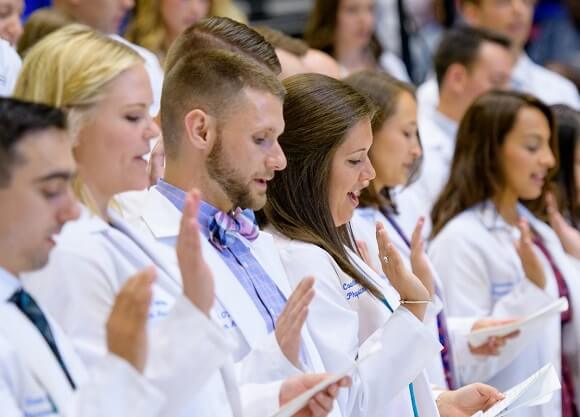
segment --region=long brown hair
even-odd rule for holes
[[[415,90],[414,86],[399,80],[381,71],[373,70],[365,70],[353,74],[345,78],[344,81],[353,87],[360,93],[365,95],[375,106],[377,110],[372,121],[372,129],[374,134],[381,130],[386,121],[396,112],[399,99],[403,93],[407,93],[416,99]],[[386,206],[390,209],[396,212],[396,205],[391,197],[389,187],[384,187],[378,193],[374,185],[376,179],[373,179],[367,188],[363,190],[359,198],[360,207],[377,207]],[[418,158],[415,163],[408,181],[409,185],[417,178],[421,164],[423,158]],[[372,163],[372,145],[369,153]]]
[[[456,146],[449,179],[433,208],[431,215],[433,224],[432,237],[436,236],[453,217],[477,204],[490,198],[505,185],[501,165],[501,150],[507,134],[511,131],[522,108],[531,107],[540,111],[548,120],[551,132],[550,145],[552,152],[557,158],[558,148],[554,117],[549,107],[534,96],[515,92],[506,92],[492,91],[481,96],[472,104],[461,121],[457,135]],[[550,185],[547,180],[541,197],[528,203],[533,206],[542,204],[544,193]],[[557,168],[553,168],[550,172],[551,176]]]
[[[374,109],[366,98],[344,82],[326,76],[315,74],[302,74],[287,78],[283,83],[287,91],[284,107],[285,131],[278,139],[287,159],[287,168],[277,174],[270,183],[267,193],[268,200],[264,210],[265,219],[276,229],[289,238],[315,244],[330,254],[342,270],[365,287],[376,293],[372,285],[368,283],[364,276],[351,262],[347,253],[346,247],[356,251],[349,225],[336,227],[330,210],[328,186],[332,160],[338,147],[343,143],[349,130],[361,120],[372,120]]]
[[[304,32],[304,38],[311,48],[318,49],[323,51],[334,57],[335,55],[335,45],[334,45],[337,22],[337,16],[341,0],[316,0],[312,11],[308,19],[307,25]],[[373,33],[370,40],[369,47],[374,58],[378,61],[383,52],[383,49],[375,33]]]

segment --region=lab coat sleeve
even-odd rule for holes
[[[89,381],[78,388],[68,409],[62,413],[62,417],[96,417],[111,416],[128,417],[132,416],[149,417],[160,416],[160,411],[166,398],[127,362],[114,355],[109,354],[102,358],[96,366],[92,369]]]
[[[163,410],[163,416],[179,415],[200,387],[228,361],[235,346],[234,341],[227,337],[223,330],[202,313],[186,298],[180,297],[176,302],[168,317],[150,326],[150,352],[145,373],[146,377],[162,390],[168,400]]]
[[[274,380],[283,379],[301,374],[305,370],[305,366],[301,364],[301,369],[297,368],[289,361],[281,350],[276,337],[275,332],[271,332],[263,341],[260,345],[249,351],[247,355],[240,361],[236,363],[236,369],[239,380],[241,384],[264,384]],[[264,363],[268,363],[268,367],[264,368]],[[262,372],[256,372],[256,369],[262,369]]]
[[[274,415],[280,407],[279,399],[280,397],[280,391],[283,381],[276,381],[265,384],[248,384],[240,386],[240,394],[244,413],[244,417],[268,417]]]
[[[338,272],[326,253],[318,248],[314,247],[296,251],[284,262],[292,285],[297,285],[302,277],[310,275],[315,277],[315,291],[316,295],[309,308],[308,328],[319,350],[328,372],[339,372],[354,362],[357,356],[362,355],[378,342],[383,344],[382,352],[362,364],[353,376],[353,385],[346,395],[339,394],[339,400],[343,414],[353,416],[370,416],[382,413],[389,402],[420,374],[427,364],[438,354],[441,347],[438,341],[433,338],[426,326],[406,309],[402,307],[397,308],[384,324],[364,341],[356,335],[345,333],[345,329],[358,327],[359,315],[348,303],[340,283]],[[287,254],[281,253],[283,260]]]
[[[486,250],[474,241],[464,236],[443,235],[443,231],[432,243],[429,248],[429,256],[444,283],[446,307],[449,316],[472,317],[515,318],[525,316],[550,303],[554,299],[548,293],[531,283],[528,279],[524,278],[514,285],[510,292],[494,302],[492,298],[491,273],[485,263],[494,261],[485,258]],[[498,357],[486,357],[467,354],[468,350],[458,350],[465,354],[461,359],[463,366],[458,366],[460,379],[463,384],[487,380],[509,365],[530,342],[534,341],[534,335],[521,335],[516,339],[509,341]]]

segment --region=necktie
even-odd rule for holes
[[[573,375],[567,358],[562,352],[562,389],[561,393],[562,397],[562,417],[578,417],[578,413],[575,401]],[[564,325],[572,320],[572,303],[567,284],[561,271],[555,262],[551,254],[543,242],[538,236],[533,239],[534,244],[539,248],[546,258],[552,269],[556,279],[560,297],[566,297],[569,305],[569,309],[561,314],[561,325],[563,330]],[[563,331],[562,336],[563,339]]]
[[[239,208],[229,213],[218,211],[210,221],[208,225],[210,242],[220,250],[224,250],[234,243],[237,235],[240,235],[251,241],[256,240],[259,234],[259,230],[257,226],[247,214]]]
[[[449,389],[456,389],[457,385],[455,379],[453,358],[449,333],[448,331],[446,318],[443,309],[436,317],[438,330],[439,340],[443,348],[441,352],[441,359],[442,361],[445,379]],[[408,247],[410,248],[410,242],[403,232],[399,225],[385,209],[381,209],[382,213],[393,227]],[[435,287],[435,292],[440,298],[442,297],[439,288]]]
[[[53,335],[46,317],[32,297],[26,291],[21,288],[12,295],[9,301],[14,303],[24,315],[28,318],[41,334],[56,358],[72,388],[76,390],[76,386],[65,365],[56,345],[55,339]]]

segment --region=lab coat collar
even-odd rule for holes
[[[13,303],[5,302],[0,305],[0,335],[9,340],[23,361],[47,392],[57,408],[62,413],[69,408],[73,393],[72,389],[66,377],[54,355],[40,333]],[[61,351],[64,361],[68,365],[66,355]]]
[[[519,231],[517,227],[513,226],[506,222],[496,209],[495,205],[490,199],[477,205],[473,208],[478,214],[484,226],[490,231],[497,230],[504,230],[512,234],[515,238],[519,238]],[[543,228],[540,221],[524,206],[520,203],[517,204],[517,209],[519,216],[527,220],[531,227],[536,228]]]
[[[179,233],[181,213],[174,205],[171,201],[164,196],[154,187],[147,192],[141,216],[151,232],[156,239],[171,238],[177,237]]]
[[[7,301],[22,285],[19,279],[3,268],[0,267],[0,300]]]

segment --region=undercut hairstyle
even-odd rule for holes
[[[392,117],[396,111],[401,95],[406,93],[412,96],[416,100],[416,90],[414,86],[410,84],[399,80],[382,71],[372,70],[365,70],[352,74],[343,80],[369,99],[376,108],[376,112],[372,120],[372,125],[373,135],[381,130],[386,121]],[[386,186],[377,193],[373,184],[375,180],[371,180],[371,184],[361,192],[359,199],[361,208],[370,206],[380,208],[387,206],[388,209],[397,212],[396,204],[391,197],[390,188]],[[420,171],[422,160],[422,156],[415,161],[408,180],[407,185],[412,184],[417,178]],[[369,153],[372,162],[373,147],[371,147]],[[418,144],[421,146],[420,139]]]
[[[478,59],[481,46],[483,43],[488,42],[496,44],[510,50],[512,46],[511,42],[507,37],[492,31],[482,28],[477,28],[469,26],[461,26],[449,30],[444,36],[434,56],[434,64],[437,82],[440,87],[444,80],[448,70],[453,64],[459,64],[470,70],[474,64]]]
[[[60,109],[42,104],[23,101],[11,98],[0,98],[0,189],[9,186],[13,166],[21,160],[16,150],[17,145],[29,135],[51,129],[66,130],[66,118],[64,114]]]
[[[246,25],[224,17],[212,17],[200,21],[191,26],[178,36],[170,48],[165,59],[165,72],[169,72],[176,63],[184,56],[197,51],[211,49],[222,49],[233,52],[255,61],[277,75],[281,74],[281,66],[274,49],[260,34]]]
[[[229,51],[216,49],[192,52],[183,57],[165,76],[161,100],[161,123],[166,154],[168,158],[175,159],[178,155],[183,133],[183,122],[185,115],[195,109],[199,109],[218,119],[226,113],[242,91],[247,88],[269,93],[284,101],[285,89],[273,73],[265,69],[254,61]]]
[[[284,106],[285,130],[278,139],[287,160],[287,169],[276,173],[267,190],[267,202],[263,211],[266,222],[287,237],[319,246],[334,259],[342,270],[374,294],[378,294],[368,279],[351,261],[346,248],[357,251],[349,224],[336,227],[332,215],[329,200],[329,184],[333,157],[338,147],[345,141],[349,131],[359,122],[366,120],[371,121],[375,111],[368,99],[344,82],[320,74],[301,74],[284,79],[284,85],[288,91]]]
[[[435,237],[451,219],[468,209],[491,198],[505,187],[505,180],[502,167],[502,150],[507,136],[516,123],[520,111],[525,108],[534,108],[544,115],[550,127],[550,140],[549,145],[554,156],[558,158],[558,141],[556,133],[555,119],[549,106],[533,96],[517,92],[491,91],[477,98],[467,111],[460,124],[457,135],[455,152],[452,160],[449,178],[433,207],[431,214],[433,227],[431,237]],[[550,183],[546,180],[541,196],[537,199],[525,203],[535,213],[543,212],[542,207],[545,198],[545,193],[550,187]],[[558,168],[554,167],[548,171],[548,178],[552,177]]]

